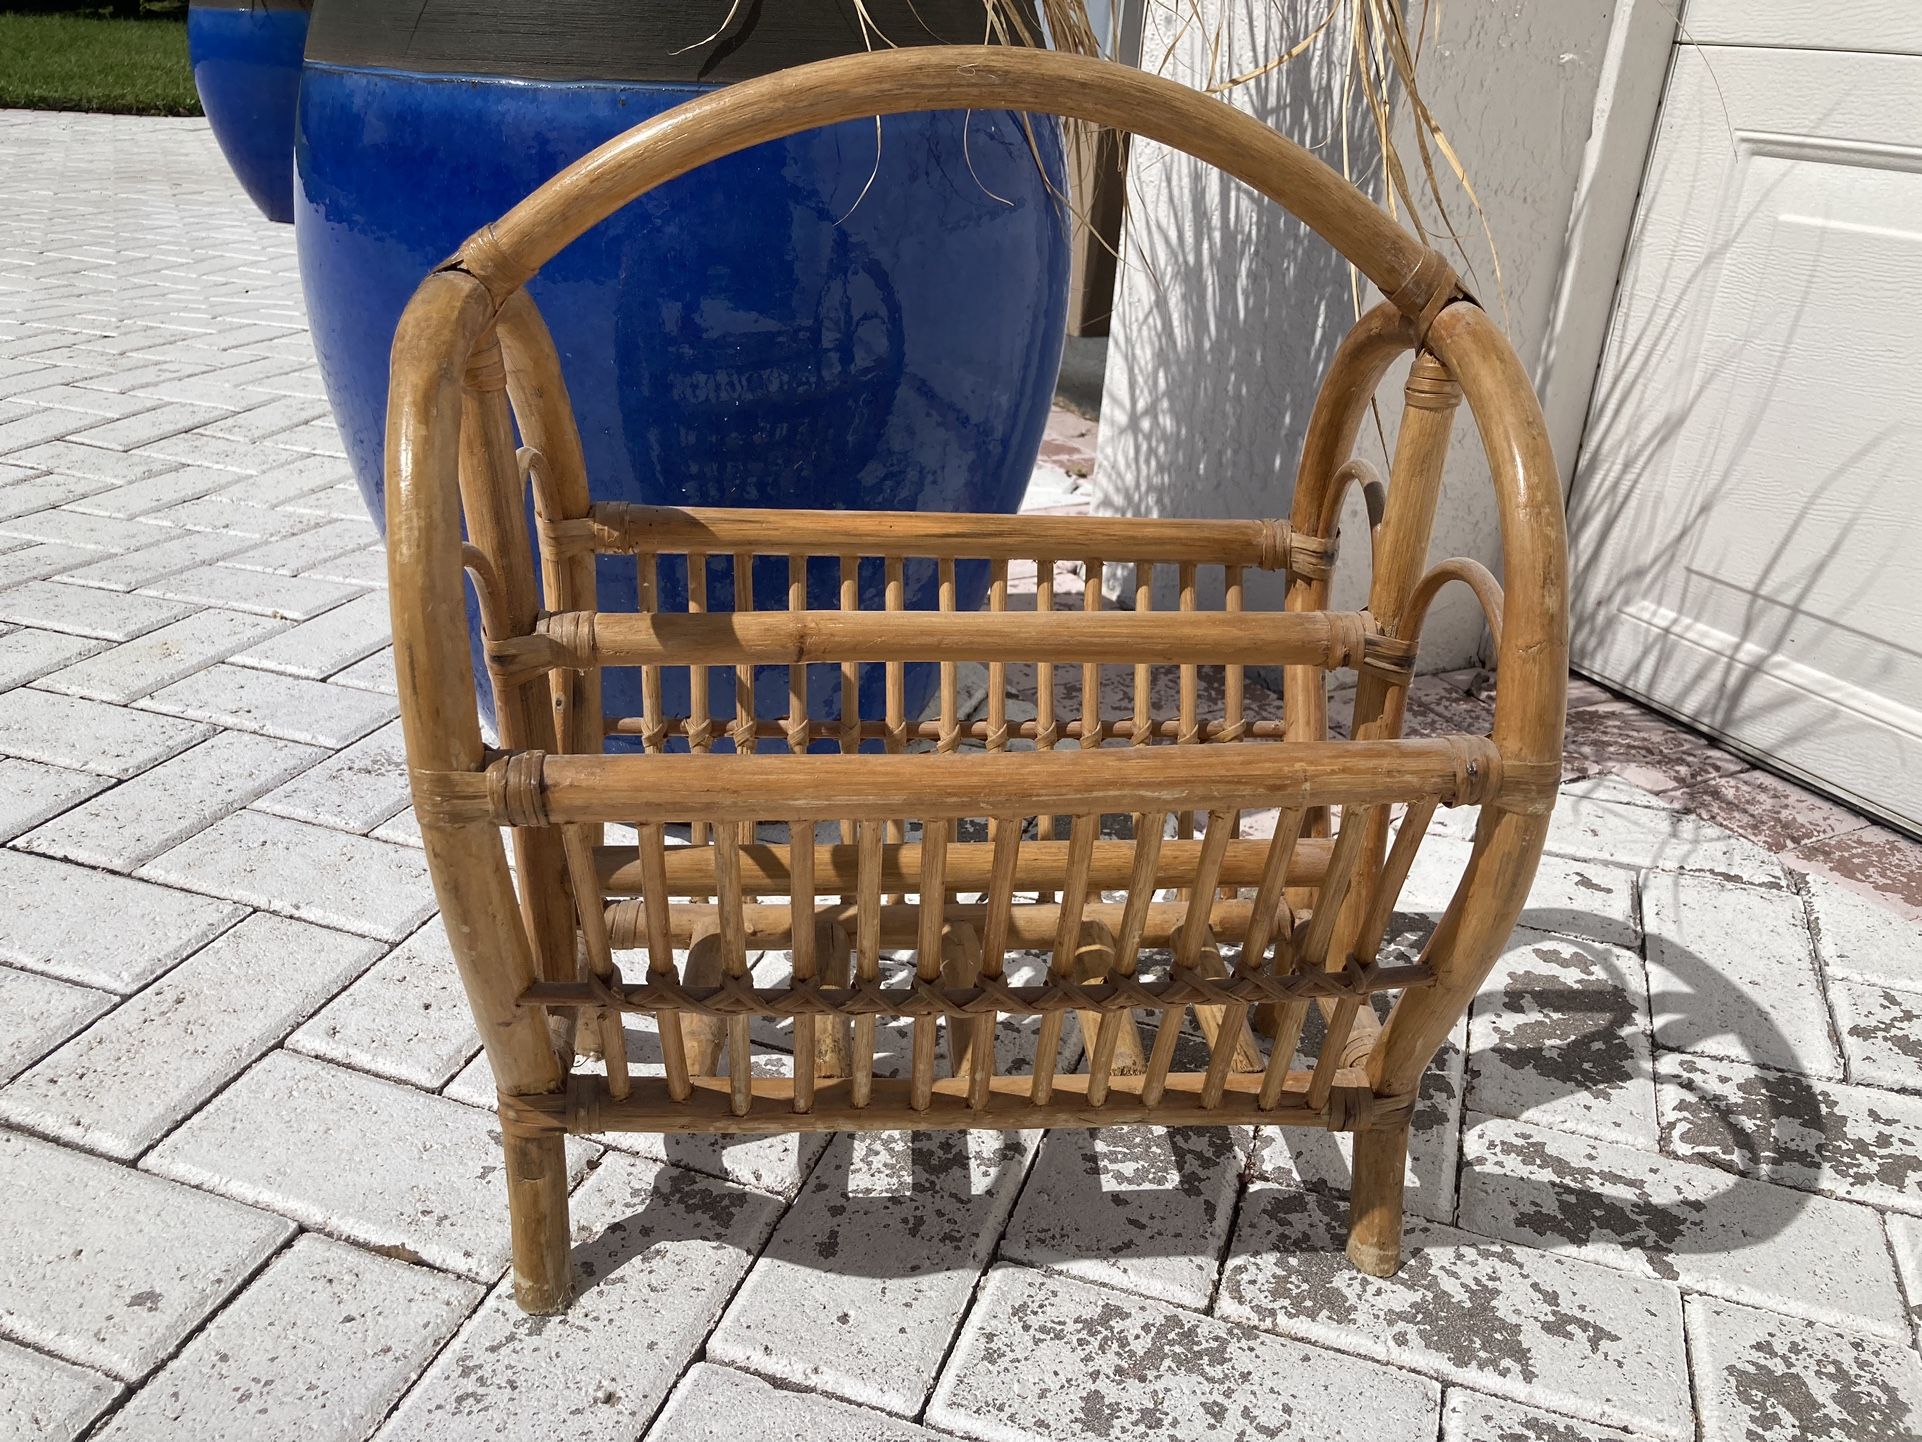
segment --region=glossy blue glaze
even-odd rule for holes
[[[195,85],[215,137],[237,179],[267,219],[287,224],[293,220],[295,115],[303,52],[310,18],[307,10],[193,5],[189,11],[188,40]]]
[[[1068,253],[1065,219],[1018,116],[948,112],[883,121],[877,162],[873,122],[827,127],[722,160],[648,194],[561,254],[530,287],[554,334],[582,435],[594,497],[660,504],[1013,511],[1027,486],[1049,407],[1064,333]],[[301,92],[297,146],[297,239],[314,340],[334,413],[372,515],[383,523],[382,458],[388,353],[399,314],[420,280],[470,234],[587,150],[695,92],[659,85],[504,81],[308,64]],[[602,557],[598,580],[605,608],[633,609],[635,576],[631,558]],[[756,563],[755,592],[764,601],[785,596],[785,561]],[[810,713],[836,716],[838,679],[814,667]],[[608,675],[608,709],[638,715],[637,677]],[[833,563],[811,569],[810,605],[838,604]],[[1054,122],[1038,119],[1033,129],[1058,186],[1062,159]],[[758,710],[785,712],[785,672],[761,677]],[[977,606],[987,585],[984,566],[962,566],[960,605]],[[909,605],[934,605],[932,568],[909,568]],[[663,606],[685,605],[685,571],[663,567]],[[732,577],[716,562],[709,586],[715,610],[731,604]],[[879,715],[882,675],[875,666],[862,682],[862,712]],[[875,564],[863,567],[863,605],[880,605],[882,578]],[[933,668],[912,667],[910,706],[926,699]],[[731,714],[731,680],[715,690],[716,715]]]

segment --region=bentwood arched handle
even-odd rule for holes
[[[1462,290],[1443,257],[1396,223],[1337,172],[1261,122],[1212,96],[1134,68],[1085,56],[1007,46],[927,46],[858,54],[780,71],[712,91],[634,127],[569,166],[465,244],[447,266],[472,274],[500,303],[569,243],[637,197],[712,160],[811,128],[866,117],[951,108],[1002,109],[1055,114],[1124,130],[1187,152],[1269,196],[1325,239],[1425,331],[1429,320]]]

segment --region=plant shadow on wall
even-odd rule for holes
[[[983,1212],[962,1206],[966,1198],[1036,1183],[1020,1132],[886,1132],[808,1137],[667,1136],[661,1154],[671,1163],[633,1213],[577,1244],[574,1256],[581,1289],[603,1285],[654,1247],[688,1235],[719,1236],[726,1217],[698,1218],[699,1208],[722,1206],[712,1189],[690,1188],[687,1172],[742,1175],[749,1148],[778,1170],[822,1148],[796,1200],[810,1224],[778,1227],[764,1257],[827,1274],[893,1279],[985,1264],[977,1236]],[[1643,1253],[1656,1275],[1674,1276],[1676,1256],[1754,1248],[1787,1228],[1811,1200],[1797,1179],[1838,1151],[1813,1086],[1796,1072],[1770,1072],[1765,1093],[1732,1099],[1692,1089],[1686,1077],[1664,1076],[1676,1090],[1663,1108],[1690,1149],[1712,1151],[1748,1178],[1787,1183],[1763,1188],[1729,1175],[1726,1192],[1698,1199],[1649,1199],[1645,1177],[1553,1170],[1553,1158],[1521,1157],[1526,1176],[1485,1163],[1477,1169],[1530,1239],[1549,1246],[1598,1239]],[[1224,1168],[1295,1181],[1308,1193],[1346,1201],[1349,1180],[1345,1141],[1307,1128],[1260,1129],[1233,1128],[1125,1128],[1102,1133],[1070,1166],[1048,1167],[1046,1203],[1027,1230],[1023,1258],[1059,1264],[1199,1255],[1215,1267],[1210,1228],[1193,1225],[1198,1211],[1226,1232]],[[1485,1018],[1500,1005],[1537,1021],[1507,1028],[1463,1060],[1451,1039],[1428,1071],[1416,1115],[1410,1217],[1453,1217],[1454,1149],[1444,1131],[1456,1123],[1459,1081],[1497,1071],[1530,1077],[1529,1114],[1552,1118],[1560,1103],[1651,1084],[1640,958],[1616,948],[1534,934],[1533,955],[1508,970],[1506,993],[1486,987],[1476,1013],[1477,1038],[1492,1029]],[[1661,958],[1667,985],[1651,997],[1653,1015],[1714,1039],[1717,1054],[1781,1057],[1789,1046],[1765,1008],[1735,991],[1709,960],[1672,946]],[[1109,1243],[1110,1230],[1077,1226],[1114,1192],[1129,1194],[1126,1253]],[[883,1025],[876,1063],[883,1070],[905,1070],[908,1032]],[[628,1030],[630,1055],[641,1072],[659,1060],[655,1035],[645,1022]],[[1401,913],[1396,946],[1415,946],[1433,923]],[[1409,1252],[1483,1242],[1414,1231]],[[1191,1026],[1176,1067],[1206,1066],[1206,1048]],[[1005,1061],[1012,1032],[1032,1051],[1032,1030],[1004,1019],[998,1037]],[[1609,918],[1567,912],[1571,926],[1608,928]],[[786,1059],[768,1050],[759,1033],[758,1061],[779,1068]],[[1312,1008],[1303,1056],[1314,1054],[1317,1017]],[[1050,1145],[1075,1145],[1076,1132],[1062,1132]],[[1728,1213],[1732,1226],[1694,1225]]]
[[[1294,483],[1293,468],[1319,381],[1356,316],[1349,267],[1340,254],[1274,203],[1204,163],[1158,145],[1136,142],[1130,153],[1130,190],[1116,309],[1122,338],[1111,347],[1104,406],[1101,510],[1128,515],[1286,515]],[[1358,95],[1344,99],[1349,55],[1332,35],[1309,51],[1234,88],[1231,102],[1340,170],[1345,132],[1351,140],[1355,181],[1369,191],[1380,171],[1366,106]],[[1236,0],[1224,6],[1218,36],[1191,22],[1182,6],[1150,7],[1142,63],[1188,81],[1245,73],[1312,30],[1327,6],[1300,1]],[[1275,577],[1250,576],[1250,606],[1279,605],[1281,588]]]
[[[1815,663],[1835,638],[1865,639],[1888,655],[1878,672],[1850,678],[1868,689],[1922,654],[1845,620],[1893,569],[1907,564],[1901,527],[1882,527],[1879,549],[1867,565],[1862,558],[1876,532],[1864,502],[1845,509],[1846,492],[1871,470],[1885,483],[1900,482],[1901,424],[1891,420],[1802,482],[1803,493],[1785,514],[1766,517],[1769,543],[1743,551],[1739,543],[1754,535],[1755,474],[1769,463],[1770,418],[1815,403],[1786,372],[1820,303],[1813,295],[1823,258],[1820,245],[1800,279],[1777,268],[1755,292],[1742,335],[1710,349],[1703,334],[1708,306],[1748,280],[1728,270],[1739,236],[1782,222],[1771,203],[1789,174],[1764,185],[1725,189],[1726,210],[1700,220],[1714,238],[1696,260],[1667,253],[1659,270],[1642,269],[1635,288],[1665,299],[1687,294],[1699,305],[1657,304],[1635,328],[1613,331],[1590,410],[1570,512],[1571,573],[1580,602],[1571,609],[1571,640],[1578,662],[1602,653],[1614,628],[1633,623],[1648,642],[1626,676],[1611,668],[1610,679],[1646,694],[1671,666],[1688,672],[1688,719],[1714,733],[1739,734],[1765,722],[1771,750],[1786,751],[1818,733],[1820,715],[1791,725],[1785,703],[1760,692],[1769,662]],[[1656,145],[1643,194],[1695,187],[1680,145]],[[1733,639],[1719,648],[1705,646],[1695,619],[1717,600],[1715,628]],[[1739,589],[1717,571],[1730,555],[1751,579]],[[1709,444],[1688,446],[1686,469],[1674,456],[1690,434],[1708,436]],[[1846,539],[1852,550],[1846,570],[1834,565]],[[1630,253],[1646,260],[1639,235]]]

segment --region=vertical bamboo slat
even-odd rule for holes
[[[1179,669],[1179,712],[1177,745],[1196,744],[1200,739],[1197,716],[1199,668],[1192,664],[1182,664]],[[1182,613],[1193,613],[1197,608],[1197,568],[1193,562],[1185,562],[1178,569],[1179,588],[1178,607]],[[1177,835],[1183,839],[1191,839],[1195,834],[1196,818],[1192,812],[1184,811],[1178,814]]]
[[[1100,698],[1101,692],[1101,666],[1096,663],[1084,663],[1081,672],[1081,747],[1086,750],[1098,747],[1103,739]],[[1084,611],[1094,613],[1102,610],[1104,566],[1099,558],[1088,558],[1084,563]]]
[[[458,449],[458,482],[470,543],[487,559],[495,579],[497,616],[510,636],[531,632],[539,608],[517,454],[506,393],[504,363],[498,341],[491,339],[478,348],[466,369]],[[571,978],[577,965],[573,921],[566,905],[566,865],[558,837],[551,832],[517,829],[513,836],[521,908],[538,972],[546,979]],[[557,742],[546,683],[496,686],[496,721],[504,744],[514,747],[553,749]]]
[[[1021,816],[1000,816],[989,819],[993,848],[985,927],[982,934],[982,976],[997,981],[1005,975],[1005,960],[1022,828]],[[970,1053],[972,1064],[968,1104],[975,1109],[985,1107],[994,1073],[997,1015],[991,1012],[977,1019]]]
[[[1133,687],[1133,744],[1150,745],[1153,739],[1152,666],[1138,662],[1134,668]],[[1139,616],[1152,613],[1154,563],[1149,559],[1135,562],[1135,610]]]
[[[840,748],[845,755],[858,751],[861,732],[859,705],[860,664],[849,659],[840,664]],[[851,613],[859,611],[859,557],[852,555],[842,555],[839,560],[840,583],[839,606],[842,612]],[[852,841],[851,823],[843,823],[843,841]]]
[[[661,667],[648,665],[641,668],[640,676],[643,701],[643,750],[650,753],[661,754],[666,751],[666,726]],[[645,615],[658,611],[659,581],[658,554],[648,551],[636,554],[638,610]]]
[[[1245,668],[1237,663],[1224,666],[1223,686],[1224,692],[1221,740],[1225,742],[1240,741],[1246,732]],[[1245,581],[1243,567],[1231,565],[1224,568],[1224,612],[1231,615],[1242,613],[1245,608]],[[1231,827],[1232,836],[1240,837],[1243,818],[1237,812]],[[1224,891],[1223,896],[1231,896],[1233,891]]]
[[[710,711],[711,672],[706,666],[690,665],[688,671],[690,694],[687,735],[690,752],[704,754],[709,751],[712,741],[712,723]],[[708,559],[706,553],[690,551],[686,556],[687,588],[687,609],[690,614],[702,614],[707,611]],[[697,817],[690,825],[690,839],[695,845],[704,844],[708,839],[708,822]]]
[[[817,978],[814,866],[815,833],[812,819],[789,820],[791,882],[790,913],[792,975],[798,983]],[[796,1016],[793,1027],[795,1089],[793,1107],[804,1114],[813,1104],[816,1076],[818,1019],[812,1015]],[[810,740],[806,664],[790,665],[786,740],[791,754],[806,754]],[[788,558],[788,609],[793,614],[807,611],[807,557],[792,553]]]
[[[1343,906],[1358,880],[1366,885],[1366,879],[1358,875],[1363,869],[1365,851],[1371,837],[1375,807],[1353,807],[1344,811],[1324,882],[1303,942],[1301,964],[1311,969],[1341,970],[1348,956],[1331,952]],[[1310,1083],[1308,1102],[1313,1109],[1326,1105],[1359,1004],[1351,998],[1341,998],[1328,1013],[1326,1033]]]
[[[901,753],[907,750],[905,691],[905,668],[902,662],[886,662],[884,666],[885,698],[886,750],[891,753]],[[891,556],[884,561],[884,608],[891,613],[905,609],[905,568],[901,557]],[[905,840],[905,820],[894,817],[887,822],[889,838],[897,843]],[[897,904],[905,901],[905,896],[897,895],[889,899]]]
[[[1005,661],[989,662],[987,670],[987,726],[986,749],[996,752],[1007,749],[1007,670]],[[1008,582],[1008,562],[998,557],[992,564],[988,596],[988,609],[992,615],[1007,611]]]
[[[1297,808],[1279,813],[1253,906],[1253,916],[1234,968],[1235,976],[1253,975],[1261,971],[1267,947],[1278,921],[1287,924],[1282,915],[1286,911],[1285,880],[1287,867],[1300,833],[1303,815]],[[1211,1109],[1220,1104],[1235,1052],[1229,1047],[1217,1046],[1211,1055],[1202,1095],[1203,1105]],[[1249,1008],[1234,1003],[1224,1009],[1223,1024],[1229,1035],[1239,1038],[1247,1023]]]
[[[639,862],[643,869],[642,890],[650,975],[656,979],[672,975],[675,967],[666,875],[664,831],[659,823],[645,823],[637,828]],[[671,1100],[684,1101],[690,1092],[688,1056],[680,1011],[665,1010],[656,1013],[667,1085]]]
[[[917,977],[924,982],[940,981],[945,923],[945,863],[948,843],[947,826],[940,821],[923,823],[919,901],[919,935],[917,945]],[[925,1111],[930,1104],[935,1069],[936,1017],[924,1015],[912,1019],[911,1105],[915,1111]]]
[[[1049,972],[1058,979],[1074,976],[1088,887],[1088,867],[1099,826],[1099,816],[1081,814],[1072,819],[1068,855],[1060,898],[1060,907]],[[1044,1104],[1052,1094],[1065,1013],[1051,1010],[1041,1018],[1030,1095],[1037,1104]]]
[[[1037,661],[1035,667],[1036,751],[1052,751],[1059,741],[1054,688],[1054,665],[1044,661]],[[1036,609],[1038,614],[1049,614],[1054,610],[1055,587],[1055,560],[1051,557],[1037,557],[1036,562]],[[1053,814],[1041,814],[1036,817],[1036,837],[1040,840],[1052,840],[1056,833],[1056,822]],[[1039,901],[1048,902],[1054,893],[1044,891],[1039,894]]]
[[[729,821],[715,823],[716,898],[721,958],[728,979],[744,981],[749,973],[740,868],[741,823]],[[737,1117],[746,1114],[752,1103],[752,1062],[750,1042],[751,1017],[744,1012],[727,1018],[728,1069],[730,1084],[730,1108]]]
[[[856,980],[859,985],[874,985],[879,979],[880,925],[881,902],[880,877],[885,838],[884,823],[864,819],[856,822],[858,857],[857,887]],[[873,1080],[876,1037],[876,1019],[870,1012],[855,1016],[853,1024],[852,1093],[856,1107],[869,1105]]]
[[[1163,841],[1166,812],[1139,813],[1134,817],[1135,847],[1121,929],[1115,940],[1113,964],[1116,975],[1126,978],[1134,976],[1148,912],[1154,893],[1154,880]],[[1125,1037],[1128,1046],[1121,1058],[1121,1072],[1127,1075],[1140,1074],[1147,1066],[1134,1016],[1129,1011],[1111,1010],[1101,1016],[1090,1051],[1088,1101],[1096,1107],[1105,1102],[1111,1075],[1115,1072],[1118,1052]]]
[[[815,922],[815,854],[814,823],[800,818],[789,823],[791,883],[790,910],[792,936],[790,944],[792,972],[796,982],[812,981],[817,977],[817,930]],[[793,1043],[795,1086],[793,1106],[798,1113],[812,1108],[816,1076],[819,1020],[811,1014],[794,1018]],[[830,1029],[836,1024],[831,1018],[827,1024]]]
[[[606,927],[605,901],[594,864],[592,846],[585,827],[569,826],[562,830],[563,847],[583,941],[592,973],[604,983],[612,984],[618,975]],[[631,1090],[622,1017],[618,1011],[602,1007],[594,1016],[611,1095],[617,1099],[625,1098]]]

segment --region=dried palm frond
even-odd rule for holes
[[[1439,0],[1422,0],[1411,25],[1403,0],[1334,0],[1302,36],[1253,66],[1223,77],[1216,72],[1225,37],[1225,20],[1209,18],[1210,0],[1145,0],[1165,10],[1172,31],[1159,55],[1140,57],[1146,69],[1164,71],[1197,32],[1205,36],[1208,56],[1201,79],[1206,89],[1223,97],[1325,46],[1340,45],[1349,52],[1343,101],[1342,168],[1351,180],[1360,179],[1345,120],[1351,100],[1366,114],[1383,176],[1383,203],[1429,242],[1444,241],[1473,278],[1475,261],[1450,212],[1450,194],[1441,177],[1450,174],[1474,213],[1488,256],[1493,290],[1506,314],[1506,296],[1499,253],[1486,215],[1464,163],[1422,93],[1419,71],[1423,42],[1439,21]],[[1099,56],[1105,50],[1084,0],[983,0],[985,39],[1020,44],[1049,44],[1060,50]],[[1102,144],[1096,128],[1070,124],[1067,137],[1071,149]],[[864,0],[852,0],[874,45],[894,44],[871,18]],[[1402,136],[1412,137],[1416,187]],[[1442,235],[1433,234],[1424,212],[1434,215]]]
[[[1472,277],[1476,266],[1449,212],[1449,196],[1436,165],[1437,156],[1453,177],[1477,219],[1489,255],[1493,290],[1507,309],[1499,252],[1485,213],[1466,168],[1421,91],[1419,68],[1423,41],[1440,19],[1437,0],[1423,0],[1412,30],[1402,0],[1335,0],[1301,40],[1251,69],[1211,84],[1210,90],[1224,94],[1274,71],[1323,44],[1345,44],[1350,52],[1344,99],[1343,171],[1352,181],[1357,178],[1345,122],[1348,101],[1357,100],[1366,111],[1385,179],[1383,199],[1391,214],[1403,215],[1424,241],[1436,242],[1423,218],[1424,200],[1430,204],[1451,249]],[[1411,182],[1395,122],[1398,98],[1408,118],[1407,133],[1412,135],[1423,183],[1420,196]],[[1198,22],[1202,0],[1179,0]]]

